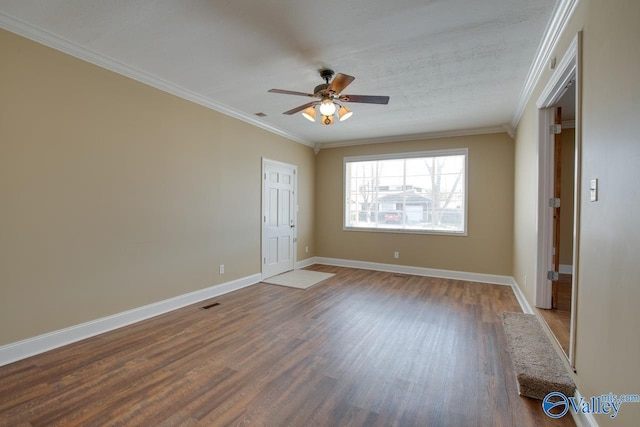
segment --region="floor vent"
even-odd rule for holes
[[[392,277],[396,278],[400,278],[407,279],[408,277],[407,275],[401,274],[395,273],[397,274],[393,274]]]
[[[207,305],[200,308],[200,309],[205,310],[209,309],[216,306],[220,305],[220,303],[213,303],[208,305]]]

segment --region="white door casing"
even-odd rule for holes
[[[270,160],[263,158],[262,179],[262,278],[265,279],[294,269],[296,248],[296,215],[297,207],[296,198],[297,170],[296,166]]]
[[[570,333],[568,358],[571,366],[575,368],[577,299],[579,284],[579,258],[581,182],[581,94],[582,32],[578,32],[544,89],[536,104],[539,110],[538,183],[537,232],[538,236],[535,285],[535,306],[539,308],[550,308],[551,296],[550,282],[546,277],[546,273],[552,266],[552,221],[553,213],[548,204],[549,199],[553,194],[552,190],[553,178],[552,169],[553,161],[552,138],[548,128],[553,122],[553,106],[560,100],[571,80],[575,86],[575,112],[574,187],[572,279]]]

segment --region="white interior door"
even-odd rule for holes
[[[286,164],[269,160],[263,158],[263,176],[262,243],[262,279],[267,278],[294,269],[295,259],[296,227],[296,166]]]

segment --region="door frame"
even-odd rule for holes
[[[562,186],[562,133],[553,135],[553,197],[562,200],[562,194],[561,190]],[[562,206],[553,208],[552,218],[553,220],[553,236],[552,247],[556,251],[552,251],[553,263],[553,271],[560,272],[561,232],[561,214]],[[557,308],[558,302],[558,293],[559,279],[557,280],[552,280],[552,288],[551,309]],[[554,125],[560,124],[563,131],[562,122],[561,107],[552,107],[554,110]]]
[[[578,32],[553,74],[536,103],[539,112],[538,176],[537,243],[537,258],[535,288],[535,306],[544,309],[551,308],[551,282],[547,278],[547,273],[552,265],[553,229],[553,209],[549,209],[548,200],[553,197],[554,162],[553,136],[549,130],[554,121],[554,106],[566,91],[567,85],[574,80],[576,95],[575,99],[576,115],[575,121],[574,182],[573,245],[571,315],[569,350],[568,360],[575,370],[576,328],[577,300],[579,277],[579,256],[581,181],[581,95],[582,78],[581,71],[582,32]]]
[[[283,162],[274,160],[262,156],[261,161],[261,203],[260,226],[260,267],[261,279],[264,279],[263,275],[264,265],[264,226],[266,214],[266,193],[266,179],[265,172],[267,164],[282,166],[293,169],[294,173],[293,186],[293,201],[294,205],[293,214],[293,224],[292,249],[293,253],[292,260],[292,271],[297,266],[297,237],[298,233],[297,228],[298,200],[297,189],[298,185],[297,178],[298,175],[297,166]]]

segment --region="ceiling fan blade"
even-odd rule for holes
[[[306,104],[305,104],[285,112],[282,114],[291,115],[292,115],[296,113],[312,106],[316,104],[318,102],[310,102]]]
[[[329,86],[328,85],[327,91],[331,93],[339,94],[356,78],[347,74],[338,73],[333,79]]]
[[[267,92],[274,93],[282,94],[295,95],[311,97],[315,97],[313,96],[315,95],[306,93],[301,92],[293,91],[278,89],[271,89]]]
[[[389,100],[389,96],[379,96],[357,95],[343,95],[338,98],[344,102],[366,103],[375,104],[388,104]]]

